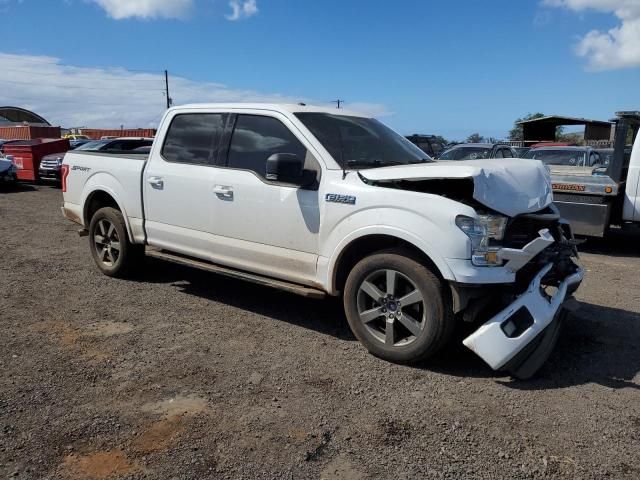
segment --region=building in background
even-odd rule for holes
[[[39,138],[60,138],[61,134],[61,128],[53,126],[41,116],[29,110],[18,107],[8,106],[0,107],[0,139],[7,140],[29,140]]]

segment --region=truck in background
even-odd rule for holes
[[[588,161],[585,165],[576,165],[559,168],[550,166],[555,203],[563,217],[571,224],[574,234],[583,236],[600,237],[604,236],[611,226],[626,228],[637,228],[640,224],[640,137],[638,133],[640,125],[640,112],[636,111],[617,112],[613,122],[615,130],[613,151],[602,155],[596,150],[591,153],[602,159],[598,165]],[[536,149],[532,149],[527,155],[532,156]]]

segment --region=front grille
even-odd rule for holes
[[[560,241],[562,235],[559,222],[560,218],[558,214],[550,208],[545,209],[531,214],[523,214],[510,219],[505,232],[503,243],[504,247],[521,249],[539,236],[539,230],[548,229],[556,241]]]
[[[40,164],[41,167],[47,169],[57,169],[58,165],[57,160],[43,160]]]

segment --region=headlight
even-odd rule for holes
[[[468,236],[471,241],[471,255],[472,263],[477,266],[497,266],[501,264],[497,257],[497,252],[499,248],[491,245],[491,240],[500,241],[503,239],[507,223],[507,217],[493,214],[484,214],[475,218],[459,215],[456,219],[456,225]]]
[[[63,157],[57,157],[56,160],[57,166],[61,166],[63,161]]]

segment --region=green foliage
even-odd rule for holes
[[[466,141],[468,143],[482,143],[484,139],[479,133],[474,133],[468,137]]]

